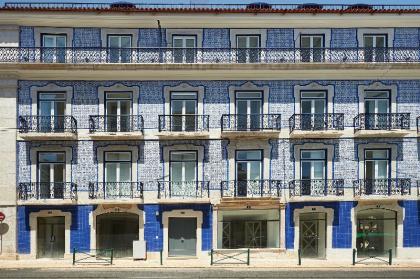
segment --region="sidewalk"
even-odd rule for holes
[[[54,260],[50,259],[24,260],[0,260],[0,269],[6,269],[41,268],[45,269],[68,268],[101,268],[105,269],[132,268],[218,268],[241,269],[255,268],[270,269],[332,269],[341,268],[349,269],[372,268],[376,269],[381,268],[399,268],[420,269],[420,260],[400,260],[394,259],[391,267],[386,263],[371,259],[353,266],[351,261],[345,261],[317,260],[303,259],[300,267],[296,260],[266,260],[268,259],[260,260],[251,258],[249,266],[245,264],[239,264],[227,263],[210,265],[210,262],[206,262],[192,259],[184,260],[173,259],[164,261],[162,266],[159,260],[146,260],[148,261],[138,260],[120,259],[114,260],[112,265],[100,262],[92,263],[77,263],[74,266],[71,259]]]

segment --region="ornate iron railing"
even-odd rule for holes
[[[391,47],[387,48],[366,48],[362,47],[350,48],[168,48],[164,47],[148,48],[131,48],[71,47],[59,48],[37,47],[0,47],[0,63],[57,63],[80,64],[124,63],[134,64],[177,64],[181,63],[204,64],[223,64],[258,63],[266,64],[303,63],[371,63],[381,62],[386,63],[420,63],[420,48]]]
[[[209,130],[209,115],[159,115],[159,131],[170,132],[203,132]]]
[[[337,130],[344,130],[344,113],[325,113],[323,114],[296,114],[292,115],[289,119],[289,127],[291,133],[295,130],[310,131]]]
[[[110,132],[114,133],[119,132],[143,132],[144,124],[143,117],[140,115],[93,115],[89,117],[89,133],[102,132]]]
[[[299,196],[325,196],[329,195],[336,196],[340,196],[344,195],[344,179],[304,179],[300,180],[293,180],[289,182],[289,191],[290,197]]]
[[[365,179],[357,180],[353,181],[354,196],[377,195],[389,195],[387,196],[396,195],[411,195],[411,179],[407,178],[394,178],[390,179]]]
[[[221,181],[221,197],[238,197],[251,198],[256,197],[281,197],[281,180],[233,180],[229,181]]]
[[[263,131],[267,130],[276,131],[280,131],[281,127],[281,114],[223,114],[221,120],[221,126],[222,132],[225,131]]]
[[[209,181],[158,181],[158,199],[171,198],[209,198],[210,196],[209,185]]]
[[[88,190],[89,190],[89,198],[92,199],[142,199],[143,197],[143,183],[141,182],[90,182]]]
[[[25,116],[18,116],[18,128],[20,133],[29,133],[33,132],[40,133],[65,133],[63,132],[77,133],[77,122],[75,118],[71,116],[58,116],[60,115],[52,116],[32,116],[29,115]]]
[[[18,184],[18,200],[31,200],[54,199],[69,199],[73,200],[77,199],[77,184],[70,182],[24,182]]]
[[[357,115],[354,119],[354,131],[365,130],[392,130],[396,129],[405,130],[410,130],[410,113],[380,113],[368,114],[364,113]]]

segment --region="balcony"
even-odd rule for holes
[[[354,118],[354,128],[355,136],[366,137],[376,137],[380,136],[387,137],[403,136],[409,133],[410,127],[410,113],[382,113],[368,114],[362,113],[364,114],[360,114]]]
[[[139,182],[100,182],[96,183],[91,181],[89,184],[89,199],[96,200],[103,200],[116,201],[120,202],[122,200],[128,200],[143,199],[143,183]]]
[[[128,139],[140,139],[143,135],[143,128],[144,126],[143,117],[139,115],[94,115],[89,117],[89,127],[90,137],[94,139],[119,139],[123,140]]]
[[[232,138],[237,138],[245,136],[247,137],[266,138],[278,137],[281,129],[281,114],[223,114],[221,120],[221,131],[223,137]]]
[[[344,113],[326,113],[324,114],[294,114],[289,118],[289,122],[290,136],[298,138],[301,137],[310,137],[314,138],[333,137],[337,137],[343,135],[344,125]]]
[[[221,197],[224,198],[279,198],[281,195],[281,181],[277,180],[233,180],[229,181],[221,181]]]
[[[76,139],[77,135],[77,122],[75,118],[71,116],[34,116],[29,115],[25,116],[18,116],[18,128],[20,137],[30,140],[48,140],[55,139],[59,140],[72,139]]]
[[[47,47],[0,47],[0,63],[30,63],[89,64],[166,64],[283,64],[318,63],[330,64],[335,63],[420,63],[420,55],[419,48],[400,47],[374,48],[357,47],[353,48],[164,48],[122,48],[78,47],[51,48]]]
[[[159,137],[166,138],[204,138],[209,136],[209,115],[159,115]]]
[[[314,197],[337,196],[344,196],[344,179],[304,179],[302,180],[293,180],[289,182],[289,193],[291,198],[296,197]]]
[[[29,203],[43,203],[51,201],[55,203],[60,200],[70,202],[77,199],[77,184],[70,182],[25,182],[23,183],[19,183],[18,188],[18,199],[20,202]]]
[[[353,181],[354,196],[361,196],[359,197],[368,196],[402,196],[411,194],[411,179],[407,178],[394,178],[390,179],[365,179],[357,180]]]
[[[171,199],[175,200],[194,199],[209,199],[210,197],[209,185],[209,181],[158,181],[158,199]]]

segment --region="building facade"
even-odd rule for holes
[[[155,6],[154,10],[126,3],[122,6],[78,6],[6,4],[0,11],[0,116],[2,145],[0,212],[5,212],[7,228],[3,234],[3,257],[36,258],[61,258],[70,255],[74,249],[81,251],[113,248],[116,257],[133,257],[133,240],[140,240],[146,247],[148,258],[157,258],[161,250],[164,258],[180,257],[208,260],[210,250],[250,248],[260,259],[297,257],[298,249],[303,257],[325,259],[350,258],[354,248],[359,256],[385,254],[391,249],[396,258],[420,258],[420,204],[418,188],[420,177],[420,45],[419,10],[406,8],[340,6],[339,10],[326,6],[257,7],[242,5],[218,10],[189,6],[180,9]]]

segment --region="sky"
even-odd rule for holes
[[[206,3],[213,4],[245,4],[255,2],[263,2],[275,4],[288,4],[311,3],[334,4],[352,4],[356,3],[377,4],[394,4],[398,5],[405,4],[420,4],[420,0],[123,0],[128,2],[137,3],[168,3],[166,4],[175,3],[198,3],[202,4]],[[122,1],[120,0],[97,0],[99,1],[91,0],[39,0],[35,1],[27,0],[0,0],[0,4],[2,5],[6,2],[70,2],[74,3],[81,2],[90,3],[99,2],[104,3]]]

